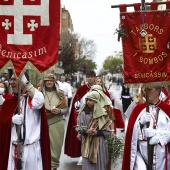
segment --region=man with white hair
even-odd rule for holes
[[[147,89],[148,92],[149,112],[146,111],[146,103],[138,104],[134,109],[129,119],[126,135],[123,160],[122,166],[122,170],[147,170],[148,166],[148,151],[147,141],[149,137],[149,145],[152,145],[153,150],[153,157],[149,156],[153,162],[152,167],[153,170],[159,169],[160,170],[168,170],[170,166],[170,151],[169,147],[170,137],[170,105],[160,100],[159,98],[161,90],[161,86],[152,86]],[[149,128],[148,126],[149,123]]]
[[[36,170],[51,170],[51,162],[50,147],[48,126],[44,108],[43,106],[44,102],[44,98],[42,93],[37,90],[29,81],[28,77],[24,73],[19,81],[14,74],[10,79],[10,83],[12,94],[0,96],[1,100],[0,123],[0,137],[1,141],[0,148],[0,170],[12,170],[16,169],[29,170],[37,169]],[[21,95],[18,100],[19,94],[19,84],[21,87]],[[17,147],[20,146],[20,149]]]

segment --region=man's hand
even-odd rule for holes
[[[150,139],[149,144],[151,145],[155,145],[159,143],[159,136],[157,135],[155,136],[154,136]]]
[[[3,95],[4,91],[4,90],[5,89],[0,87],[0,105],[2,105],[5,99],[4,99],[2,95]]]
[[[147,129],[143,129],[144,135],[146,138],[151,137],[152,137],[158,134],[158,130],[151,128],[145,128]]]
[[[160,135],[159,133],[159,139],[161,146],[163,146],[167,145],[170,141],[170,132],[168,131],[164,132],[161,131]]]
[[[24,73],[21,77],[20,81],[24,84],[26,84],[28,81]]]
[[[61,113],[61,110],[59,108],[55,108],[55,105],[51,110],[52,115],[53,114],[57,114],[56,115]]]
[[[91,128],[87,130],[87,134],[91,135],[92,136],[97,135],[97,131],[96,128],[92,128],[91,126]]]
[[[78,133],[77,135],[77,139],[80,140],[82,139],[82,135]]]
[[[148,112],[144,113],[140,118],[140,123],[144,125],[145,123],[146,125],[146,123],[151,121],[151,114]]]
[[[19,115],[17,114],[12,117],[12,122],[17,125],[21,125],[23,122],[23,115],[21,114]]]
[[[0,88],[0,95],[2,95],[4,93],[5,89],[1,87]]]
[[[79,110],[80,106],[80,102],[78,101],[77,101],[74,106],[75,106],[75,109],[78,110]]]

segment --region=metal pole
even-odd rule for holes
[[[145,10],[145,0],[141,0],[142,10],[146,11]]]

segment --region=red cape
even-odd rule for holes
[[[2,106],[1,108],[0,115],[0,140],[1,138],[0,147],[0,170],[5,170],[7,169],[9,153],[11,136],[11,129],[12,117],[17,107],[18,103],[18,98],[12,95],[4,95],[5,101]],[[51,162],[50,145],[49,134],[47,121],[44,107],[43,106],[41,113],[41,132],[44,132],[42,133],[41,134],[41,149],[43,166],[43,170],[47,170],[51,169]]]
[[[81,99],[90,89],[90,86],[86,85],[83,85],[78,88],[76,93],[73,99],[71,107],[67,129],[65,140],[65,144],[64,153],[69,156],[73,158],[80,157],[81,155],[81,142],[76,138],[77,134],[76,130],[75,130],[74,126],[77,125],[77,116],[78,116],[77,112],[76,112],[74,107],[75,103]]]
[[[170,95],[168,95],[164,101],[166,103],[170,105]]]
[[[132,112],[132,113],[130,117],[128,125],[125,139],[125,143],[124,150],[122,166],[122,170],[130,170],[130,164],[131,154],[130,156],[131,150],[131,143],[133,128],[137,118],[141,111],[146,107],[146,103],[142,104],[138,104],[134,109]],[[158,104],[159,109],[160,107],[170,118],[170,112],[169,114],[170,109],[170,105],[167,104],[163,102],[160,102],[160,104]]]
[[[124,123],[121,112],[119,109],[114,108],[113,111],[113,113],[116,119],[115,122],[115,128],[120,128],[124,129]],[[106,90],[104,90],[105,95],[109,97],[110,98],[111,98],[109,92]],[[113,102],[115,101],[112,101],[112,105],[114,106]]]
[[[121,110],[114,108],[113,111],[113,113],[116,119],[115,122],[115,128],[120,128],[124,129],[124,122],[121,112]]]
[[[111,98],[109,92],[107,90],[103,90],[104,94],[110,98]]]

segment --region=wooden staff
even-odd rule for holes
[[[20,136],[21,129],[21,125],[18,125],[17,128],[17,134],[18,138],[17,143],[18,155],[17,166],[17,170],[22,170],[22,155],[23,149],[21,145]],[[20,79],[18,79],[18,114],[20,114],[20,106],[21,92],[21,86]]]
[[[154,146],[149,144],[150,138],[147,138],[147,150],[148,154],[147,152],[148,158],[147,170],[152,170],[153,160],[153,156]],[[149,112],[149,90],[150,89],[146,88],[146,112]],[[145,0],[141,0],[142,10],[145,11]],[[147,128],[149,128],[150,124],[151,123],[147,122]]]
[[[154,146],[149,144],[150,138],[147,138],[147,145],[148,157],[148,161],[147,170],[152,170],[153,160],[153,156]],[[149,90],[147,87],[145,91],[146,91],[146,112],[149,112]],[[148,121],[147,126],[148,129],[150,125],[150,124]]]

